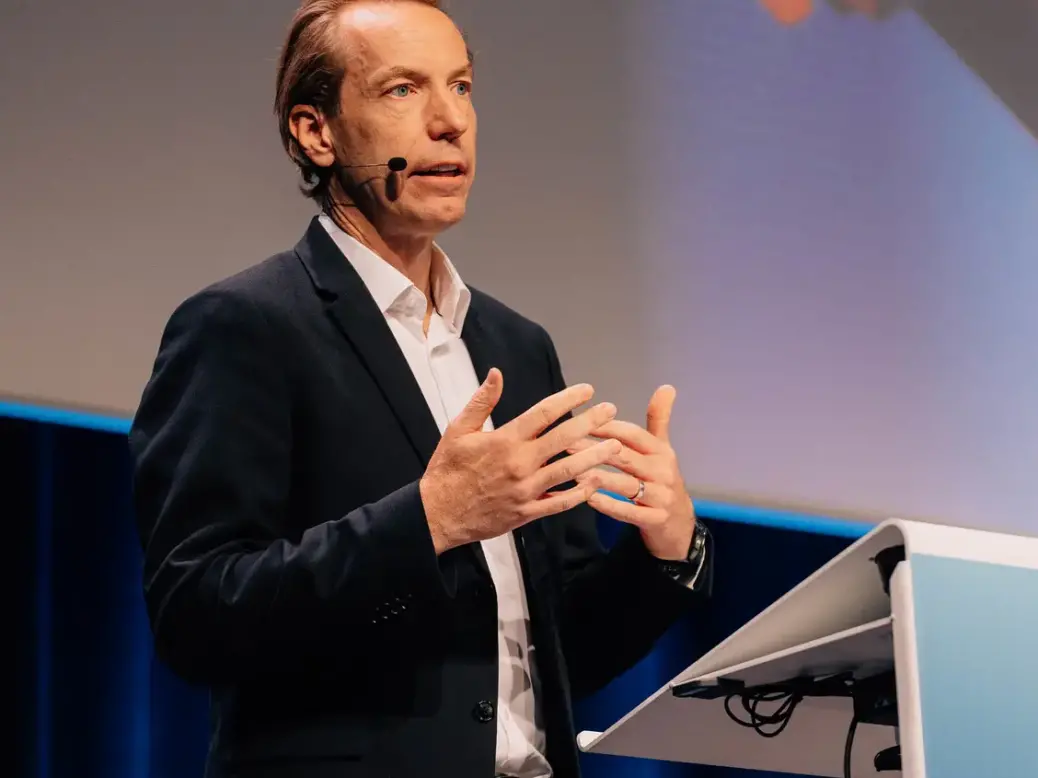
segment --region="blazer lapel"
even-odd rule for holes
[[[440,439],[441,435],[423,394],[382,313],[359,276],[316,217],[295,250],[325,305],[327,312],[350,343],[375,381],[423,463],[427,463]]]
[[[471,306],[465,320],[462,335],[480,383],[484,382],[491,367],[497,367],[503,375],[504,387],[501,399],[491,415],[495,428],[500,428],[512,420],[524,410],[521,406],[520,377],[514,373],[509,357],[509,352],[503,336],[495,329],[478,305],[478,296],[474,294]]]

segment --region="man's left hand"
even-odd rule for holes
[[[648,405],[646,429],[629,422],[615,421],[606,424],[591,433],[595,438],[614,438],[624,445],[619,454],[606,463],[620,472],[601,470],[595,472],[602,489],[628,497],[634,502],[625,502],[598,491],[588,500],[588,504],[601,513],[614,519],[638,526],[647,549],[657,558],[665,560],[684,560],[688,554],[695,524],[695,515],[693,503],[685,487],[676,455],[669,442],[669,425],[676,394],[674,387],[665,385],[654,393]],[[594,445],[591,440],[586,440],[570,450],[575,452]]]

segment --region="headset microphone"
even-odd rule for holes
[[[369,168],[376,167],[387,167],[392,172],[402,172],[407,168],[408,163],[405,157],[391,157],[386,163],[379,163],[356,165],[344,165],[340,167],[347,169]]]

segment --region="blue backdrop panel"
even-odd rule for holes
[[[17,732],[16,775],[28,778],[187,778],[201,775],[208,738],[208,701],[205,691],[187,686],[154,659],[140,588],[140,555],[130,499],[130,464],[124,435],[120,429],[85,429],[27,419],[0,418],[0,449],[5,467],[4,516],[15,529],[11,567],[16,579],[17,668],[12,684]],[[577,705],[578,727],[601,730],[848,545],[865,528],[837,523],[814,523],[807,518],[705,504],[701,507],[717,539],[715,599],[669,632],[650,656],[606,689]],[[731,777],[750,773],[585,755],[587,778]],[[603,519],[602,532],[609,541],[616,527]]]

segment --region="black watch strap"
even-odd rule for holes
[[[684,587],[695,590],[702,589],[709,577],[709,559],[711,555],[712,537],[704,523],[697,518],[688,554],[685,560],[678,561],[664,560],[658,561],[664,574]]]

